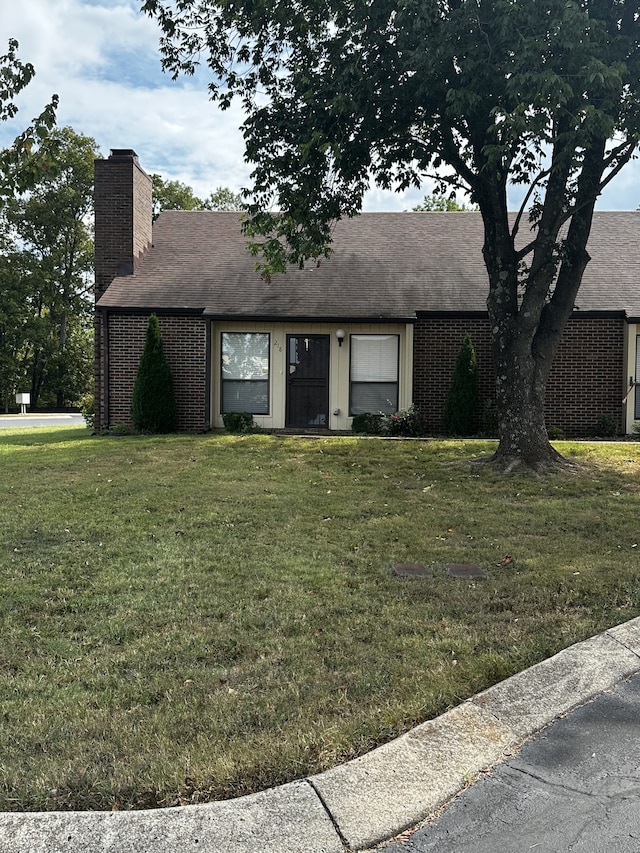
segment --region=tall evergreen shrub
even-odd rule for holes
[[[171,369],[164,354],[157,316],[152,313],[147,328],[145,346],[140,362],[133,392],[131,415],[134,427],[138,431],[154,433],[167,433],[175,431],[177,427],[177,411]]]
[[[476,419],[478,403],[478,372],[475,351],[470,336],[466,334],[461,349],[457,357],[451,384],[445,404],[443,421],[445,431],[448,435],[461,436],[466,436],[474,434],[476,427]]]

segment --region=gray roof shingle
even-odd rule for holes
[[[116,277],[98,303],[103,308],[195,311],[226,318],[369,319],[409,319],[421,312],[462,312],[486,310],[487,277],[482,258],[483,227],[480,214],[469,212],[393,213],[368,213],[336,224],[332,256],[304,270],[291,269],[266,284],[254,269],[254,259],[247,253],[237,213],[201,211],[164,211],[154,224],[153,243],[135,275]],[[640,212],[596,212],[588,248],[592,258],[585,274],[576,305],[581,311],[619,311],[634,319],[640,318]]]

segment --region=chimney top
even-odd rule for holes
[[[136,152],[132,149],[111,149],[109,159],[112,160],[131,160],[138,161],[138,156]]]

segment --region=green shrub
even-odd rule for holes
[[[465,436],[472,435],[476,430],[476,415],[478,404],[478,372],[475,352],[470,336],[466,334],[461,348],[457,357],[450,388],[445,403],[443,422],[446,434]]]
[[[254,421],[253,416],[250,412],[228,412],[223,414],[223,422],[226,430],[231,433],[253,432],[256,428]]]
[[[550,425],[547,428],[548,439],[553,440],[565,440],[566,436],[562,428],[554,425]]]
[[[131,425],[123,422],[117,422],[109,426],[108,430],[108,434],[112,436],[130,436],[135,434],[134,430]]]
[[[352,425],[352,432],[360,434],[379,435],[382,431],[382,426],[383,416],[378,413],[361,413],[353,416]]]
[[[142,432],[155,433],[173,433],[177,427],[177,411],[171,370],[163,351],[157,315],[151,314],[148,324],[144,349],[140,362],[133,392],[131,415],[135,429]]]
[[[390,435],[413,437],[425,436],[429,432],[427,427],[426,416],[416,407],[412,405],[408,409],[399,411],[390,416],[384,416],[382,419],[382,431]]]
[[[595,425],[595,435],[598,437],[615,437],[618,433],[618,422],[616,416],[613,414],[603,414],[598,419]]]
[[[95,399],[93,393],[86,392],[80,399],[79,404],[81,413],[88,428],[93,429],[95,424]]]

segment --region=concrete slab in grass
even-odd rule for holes
[[[503,760],[506,754],[517,742],[516,735],[489,714],[468,702],[357,759],[310,778],[350,849],[361,850],[371,847],[418,823],[454,795],[481,771]]]
[[[0,815],[0,853],[201,853],[205,851],[231,853],[295,853],[344,853],[344,848],[332,823],[313,789],[307,782],[299,781],[284,786],[233,800],[170,809],[128,812],[10,813]]]
[[[506,726],[514,731],[522,738],[528,737],[569,709],[588,700],[598,693],[610,689],[618,682],[640,669],[640,658],[610,635],[602,634],[568,648],[551,658],[488,689],[471,700],[476,705],[491,713]]]

